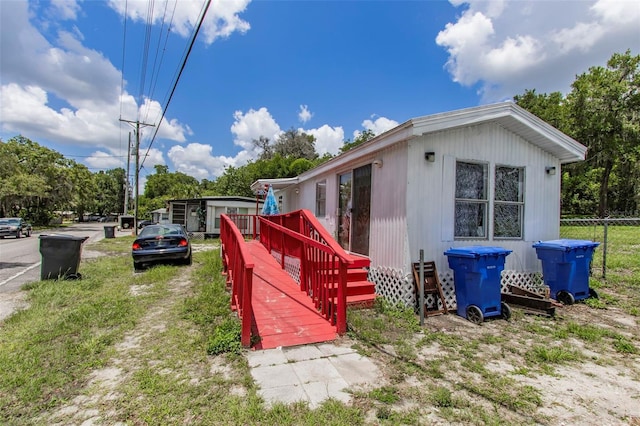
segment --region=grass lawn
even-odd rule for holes
[[[259,396],[239,342],[239,323],[230,310],[216,240],[195,243],[192,267],[156,266],[142,273],[134,273],[130,256],[131,237],[105,239],[87,248],[107,255],[81,262],[81,281],[42,281],[27,285],[29,307],[0,322],[0,425],[77,424],[89,420],[95,424],[169,425],[173,424],[347,425],[374,424],[575,424],[576,419],[564,417],[577,411],[547,394],[554,386],[546,386],[544,380],[559,380],[569,368],[572,381],[582,377],[600,380],[593,371],[583,371],[585,365],[617,372],[617,382],[640,383],[638,327],[626,327],[611,320],[613,314],[638,321],[640,301],[640,254],[637,228],[622,229],[609,250],[607,280],[591,278],[602,299],[575,305],[552,318],[530,316],[516,310],[511,321],[491,321],[478,327],[454,315],[430,317],[422,328],[413,312],[379,301],[374,309],[349,311],[349,332],[344,338],[380,365],[386,378],[368,391],[354,393],[351,406],[330,399],[314,411],[302,403],[267,407]],[[610,408],[604,421],[630,421]]]

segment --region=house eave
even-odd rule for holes
[[[540,148],[558,158],[561,164],[585,160],[587,148],[581,144],[513,102],[503,102],[427,116],[412,119],[414,135],[422,135],[467,126],[475,125],[493,121],[497,123],[506,129],[521,136]]]

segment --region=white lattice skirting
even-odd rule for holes
[[[417,302],[414,292],[413,274],[398,269],[383,267],[369,268],[368,280],[375,283],[376,293],[384,297],[393,304],[400,303],[408,307],[413,307],[417,309]],[[501,272],[501,292],[508,292],[508,285],[513,285],[539,294],[544,295],[546,290],[541,274],[537,272],[522,272],[511,270],[506,270]],[[449,310],[457,309],[454,278],[452,271],[438,274],[447,306]],[[285,260],[285,271],[300,285],[300,259],[286,255]],[[432,295],[427,295],[425,301],[428,307],[433,307],[435,300]],[[281,253],[272,250],[271,255],[279,262],[281,262]]]
[[[417,308],[417,303],[414,291],[413,274],[396,269],[383,267],[370,268],[368,279],[376,284],[376,293],[384,297],[393,304],[400,303],[406,306]],[[542,280],[541,274],[536,272],[521,272],[508,270],[501,273],[501,291],[506,292],[509,284],[540,294],[544,294],[546,289]],[[453,273],[449,271],[438,274],[448,309],[455,310],[457,306],[455,294],[455,286]],[[435,302],[433,295],[427,295],[425,302],[431,308]]]

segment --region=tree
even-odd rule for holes
[[[105,171],[100,171],[94,175],[95,194],[94,199],[93,212],[97,213],[104,216],[113,213],[121,213],[124,209],[124,185],[126,181],[126,176],[123,168],[117,168]]]
[[[61,210],[67,208],[71,205],[74,196],[72,174],[70,170],[76,165],[74,161],[65,159],[60,153],[41,146],[27,138],[18,136],[0,144],[0,214],[5,215],[20,215],[35,224],[47,224],[52,217],[55,210]]]
[[[588,147],[587,157],[584,162],[571,164],[564,167],[562,192],[563,214],[596,214],[602,217],[613,211],[635,211],[640,203],[640,116],[640,56],[632,56],[628,50],[625,54],[614,54],[605,67],[593,67],[587,72],[576,77],[570,93],[565,97],[557,92],[547,95],[530,90],[513,98],[517,103]]]
[[[606,216],[612,207],[636,208],[640,191],[638,164],[640,157],[640,55],[632,56],[628,50],[625,54],[614,54],[608,62],[606,67],[591,67],[588,72],[578,76],[567,99],[571,130],[575,138],[588,146],[589,150],[587,160],[590,166],[600,168],[599,185],[598,212],[600,217]],[[615,171],[625,174],[622,182],[627,188],[622,188],[621,194],[631,195],[631,199],[616,199],[611,186]]]
[[[523,95],[516,95],[514,98],[515,102],[519,105],[556,128],[564,132],[568,132],[568,113],[564,96],[559,92],[554,92],[550,94],[536,94],[535,88],[532,90],[526,90]]]
[[[263,160],[267,160],[272,158],[274,153],[273,147],[270,143],[270,139],[260,135],[259,139],[253,139],[253,145],[257,148],[261,150],[261,153],[259,159]]]
[[[368,129],[362,132],[355,138],[353,142],[349,140],[344,141],[343,145],[340,149],[341,154],[342,153],[346,152],[367,141],[375,137],[375,133],[372,130]]]
[[[315,137],[298,130],[291,128],[291,129],[281,134],[276,142],[274,146],[274,154],[280,154],[282,157],[305,158],[309,160],[315,160],[318,156],[315,150]]]
[[[189,198],[194,198],[199,196],[200,192],[200,186],[198,181],[193,177],[180,172],[169,173],[167,165],[154,165],[156,173],[148,176],[145,186],[145,197],[150,199],[162,197],[167,197],[168,199]]]

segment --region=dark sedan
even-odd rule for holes
[[[27,237],[31,237],[32,228],[30,224],[26,222],[21,218],[15,217],[11,218],[0,218],[0,238],[4,238],[6,236],[13,236],[16,238],[21,238],[23,235]]]
[[[163,225],[149,225],[144,227],[132,245],[132,252],[134,267],[136,271],[142,270],[146,264],[165,263],[177,263],[188,265],[192,264],[192,252],[188,234],[181,225],[173,224],[165,224]]]

